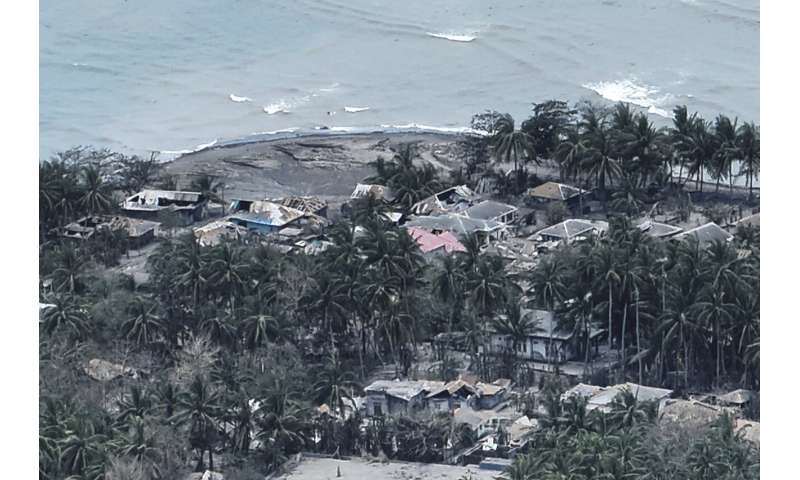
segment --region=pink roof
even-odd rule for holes
[[[467,250],[451,232],[444,232],[438,235],[418,227],[410,227],[408,230],[409,234],[414,238],[422,252],[427,253],[443,247],[447,253],[451,253],[455,251],[464,252]]]

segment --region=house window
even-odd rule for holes
[[[373,407],[373,412],[375,416],[382,416],[383,414],[382,410],[382,406],[379,404],[375,404]]]

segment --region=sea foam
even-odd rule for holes
[[[229,99],[234,102],[239,103],[247,102],[251,102],[252,100],[251,98],[244,96],[238,96],[234,94],[229,94]]]
[[[465,34],[447,33],[438,33],[426,32],[426,35],[437,38],[444,39],[451,41],[460,42],[471,42],[477,38],[476,36],[472,35]]]
[[[630,103],[647,109],[649,113],[658,115],[663,117],[670,118],[669,112],[662,107],[666,106],[672,97],[668,94],[659,95],[660,90],[655,87],[638,83],[635,80],[629,79],[618,81],[590,83],[582,85],[585,88],[590,89],[609,101]]]

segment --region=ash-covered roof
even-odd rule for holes
[[[568,219],[558,224],[548,227],[537,232],[534,236],[543,236],[555,238],[568,241],[578,236],[596,231],[604,231],[607,227],[607,223],[598,221],[594,222],[586,220],[572,219]]]
[[[563,201],[574,197],[580,194],[581,190],[578,188],[555,182],[547,182],[536,187],[532,188],[527,191],[528,196],[548,200],[559,200]]]
[[[490,200],[486,200],[478,204],[465,209],[464,214],[470,218],[484,220],[495,220],[509,213],[516,211],[517,207],[503,203]]]
[[[680,227],[648,220],[638,225],[638,227],[641,231],[654,238],[666,238],[678,234],[684,230]]]
[[[254,223],[276,227],[282,227],[305,215],[303,211],[281,205],[273,202],[263,201],[256,201],[251,204],[248,212],[238,212],[230,216],[231,219],[238,219]]]
[[[445,214],[437,216],[423,216],[412,219],[405,224],[406,227],[419,227],[428,230],[436,230],[449,231],[459,235],[469,235],[478,232],[492,232],[503,228],[504,224],[498,222],[469,218],[463,215],[451,214]]]
[[[675,236],[675,239],[683,240],[689,238],[695,238],[702,246],[717,241],[727,241],[731,240],[733,236],[714,222],[709,222],[701,226],[692,229]]]
[[[131,210],[156,210],[169,207],[176,208],[191,208],[192,204],[183,207],[170,204],[172,202],[179,202],[183,203],[194,204],[201,202],[203,198],[201,192],[181,191],[153,190],[144,190],[125,199],[123,203],[123,208]]]
[[[407,401],[419,395],[440,389],[444,386],[444,382],[430,381],[400,380],[377,380],[364,389],[367,393],[373,392],[382,393]]]

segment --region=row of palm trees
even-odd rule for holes
[[[652,182],[663,183],[670,181],[684,185],[693,178],[701,192],[706,173],[714,180],[718,191],[721,182],[727,181],[732,191],[735,177],[744,177],[751,196],[760,171],[760,129],[753,122],[742,123],[721,114],[712,121],[705,120],[696,113],[690,115],[684,105],[673,110],[673,123],[671,127],[656,128],[644,113],[634,111],[629,104],[619,103],[611,110],[591,104],[581,104],[570,110],[565,102],[549,101],[534,106],[534,114],[517,128],[511,115],[494,113],[478,115],[478,125],[489,133],[487,141],[491,144],[496,161],[512,162],[518,179],[524,178],[522,172],[526,163],[543,164],[551,161],[558,169],[563,179],[570,179],[583,185],[594,185],[602,195],[611,184],[621,185],[627,182],[641,190]],[[513,191],[519,193],[523,185]]]

